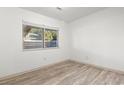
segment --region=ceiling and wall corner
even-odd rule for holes
[[[104,7],[21,7],[24,9],[34,12],[38,13],[42,15],[43,15],[57,19],[65,21],[65,22],[69,23],[82,17],[84,17],[98,11],[105,9]]]

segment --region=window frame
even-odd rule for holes
[[[54,49],[58,49],[59,47],[59,28],[57,27],[52,27],[44,25],[35,24],[30,22],[24,21],[22,21],[22,47],[23,51],[29,51],[42,50]],[[43,38],[42,44],[43,42],[43,47],[39,48],[35,48],[27,49],[24,48],[24,28],[23,30],[24,26],[24,25],[28,25],[33,27],[37,27],[43,29],[43,36],[42,34]],[[57,31],[56,34],[57,32],[57,46],[55,47],[45,47],[45,40],[44,35],[45,29],[49,29]]]
[[[59,48],[59,31],[58,28],[54,27],[45,26],[44,31],[45,32],[45,29],[50,29],[56,31],[57,34],[57,46],[56,47],[45,47],[45,38],[44,38],[44,47],[45,49],[51,49],[51,48]],[[44,36],[44,37],[46,37]]]

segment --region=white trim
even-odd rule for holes
[[[34,71],[41,69],[45,69],[44,68],[52,66],[58,64],[65,62],[66,62],[70,61],[67,59],[66,60],[58,61],[57,61],[54,63],[47,64],[42,66],[38,67],[28,70],[16,73],[8,75],[1,77],[0,76],[0,80],[3,80],[15,77],[20,75]]]
[[[45,25],[42,25],[29,22],[22,20],[22,25],[28,25],[37,27],[41,28],[45,28]]]

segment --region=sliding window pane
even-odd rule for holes
[[[54,47],[58,47],[58,30],[49,29],[45,29],[44,36],[44,47],[47,48]]]
[[[43,28],[33,26],[29,25],[23,25],[23,48],[26,49],[32,49],[43,48]]]

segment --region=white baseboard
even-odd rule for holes
[[[83,61],[83,62],[78,61],[74,60],[69,60],[71,61],[80,63],[88,65],[94,67],[102,69],[109,71],[116,72],[114,73],[124,74],[124,71],[120,70],[116,70],[111,68],[106,67],[95,64],[88,63]]]
[[[62,62],[66,62],[70,60],[62,60],[64,61],[60,61],[53,63],[45,65],[42,67],[34,68],[30,70],[25,71],[13,74],[1,77],[0,76],[0,80],[3,80],[14,77],[27,73],[41,69],[48,67],[53,65],[58,64]]]
[[[56,65],[54,64],[58,64],[62,62],[74,62],[82,64],[84,64],[94,67],[102,69],[109,71],[115,72],[120,74],[124,74],[124,71],[117,70],[105,67],[94,64],[92,64],[85,62],[81,62],[74,60],[69,59],[67,60],[61,61],[50,64],[46,65],[42,67],[36,68],[26,71],[25,71],[18,73],[6,76],[0,78],[0,80],[4,80],[10,78],[18,76],[26,73],[34,71],[45,68],[51,66]]]

